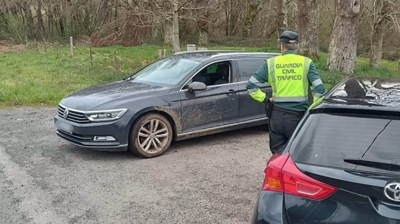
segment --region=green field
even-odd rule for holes
[[[63,47],[57,48],[53,47],[39,50],[29,50],[21,52],[0,54],[0,107],[16,106],[20,105],[29,106],[55,106],[63,97],[72,92],[86,87],[121,79],[128,76],[136,70],[156,59],[158,54],[158,49],[166,49],[166,55],[172,55],[172,48],[149,45],[144,45],[135,47],[122,47],[118,46],[101,48],[93,48],[93,61],[90,60],[90,51],[88,46],[79,46],[74,48],[74,58],[71,58],[69,47]],[[368,59],[363,58],[359,58],[355,72],[356,76],[400,76],[397,71],[398,66],[397,62],[383,61],[383,69],[374,69],[368,66]],[[337,72],[330,72],[325,69],[326,57],[326,53],[321,53],[321,58],[315,62],[318,70],[325,84],[329,88],[345,77],[347,77]],[[261,51],[276,52],[278,49],[270,48],[258,48],[212,47],[208,49],[223,49],[253,51]]]

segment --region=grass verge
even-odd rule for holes
[[[81,46],[74,48],[74,58],[71,58],[69,47],[53,48],[49,48],[46,50],[32,50],[16,53],[10,53],[0,54],[0,66],[2,69],[0,73],[0,107],[5,107],[21,105],[28,106],[55,106],[64,97],[72,92],[86,87],[119,80],[128,76],[138,69],[152,61],[157,60],[158,49],[167,48],[166,55],[172,55],[172,48],[150,45],[144,45],[135,47],[125,47],[117,46],[101,48],[93,48],[92,61],[90,60],[89,47]],[[380,69],[374,69],[369,66],[367,59],[359,58],[357,66],[355,70],[355,75],[362,76],[400,76],[397,71],[397,62],[383,61],[384,68]],[[331,72],[326,70],[326,53],[321,53],[321,58],[315,61],[316,66],[324,82],[328,88],[329,88],[347,76],[337,72]],[[278,48],[216,47],[209,47],[210,50],[215,49],[257,51],[277,52]]]

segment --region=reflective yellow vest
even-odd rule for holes
[[[274,57],[267,60],[268,68],[268,79],[271,85],[273,96],[273,102],[301,102],[308,101],[308,87],[309,89],[308,75],[309,67],[312,59],[299,55],[293,54],[283,55]]]

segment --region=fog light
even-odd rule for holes
[[[94,141],[115,141],[116,139],[114,137],[110,136],[95,136],[94,139]]]

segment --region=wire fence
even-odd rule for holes
[[[72,37],[69,44],[52,43],[46,42],[30,42],[28,47],[31,49],[41,50],[50,53],[55,54],[57,59],[65,59],[69,58],[81,65],[88,65],[92,68],[99,67],[112,70],[117,73],[128,73],[134,70],[145,66],[153,62],[158,59],[172,55],[175,52],[170,48],[161,48],[148,53],[146,58],[130,58],[121,54],[116,50],[110,53],[104,53],[94,50],[90,44],[91,43],[80,44],[77,49],[74,43]],[[400,60],[395,61],[383,60],[381,62],[381,68],[385,69],[397,76],[400,75]],[[369,65],[369,59],[359,57],[355,62],[359,65]],[[187,44],[188,50],[196,50],[196,46],[190,46]],[[207,50],[207,48],[200,48],[197,50]],[[69,52],[64,49],[70,49]],[[81,51],[85,48],[84,52]]]
[[[90,68],[98,68],[111,70],[118,74],[122,73],[125,74],[130,73],[134,70],[145,66],[161,58],[169,56],[173,54],[172,49],[163,48],[155,50],[152,52],[146,52],[146,54],[139,57],[131,58],[122,54],[116,50],[114,50],[110,53],[100,52],[101,48],[94,48],[89,44],[82,44],[75,46],[71,38],[71,42],[70,45],[58,43],[36,42],[29,42],[28,49],[40,51],[48,55],[52,55],[59,60],[72,60],[76,65],[83,66],[90,66]]]

